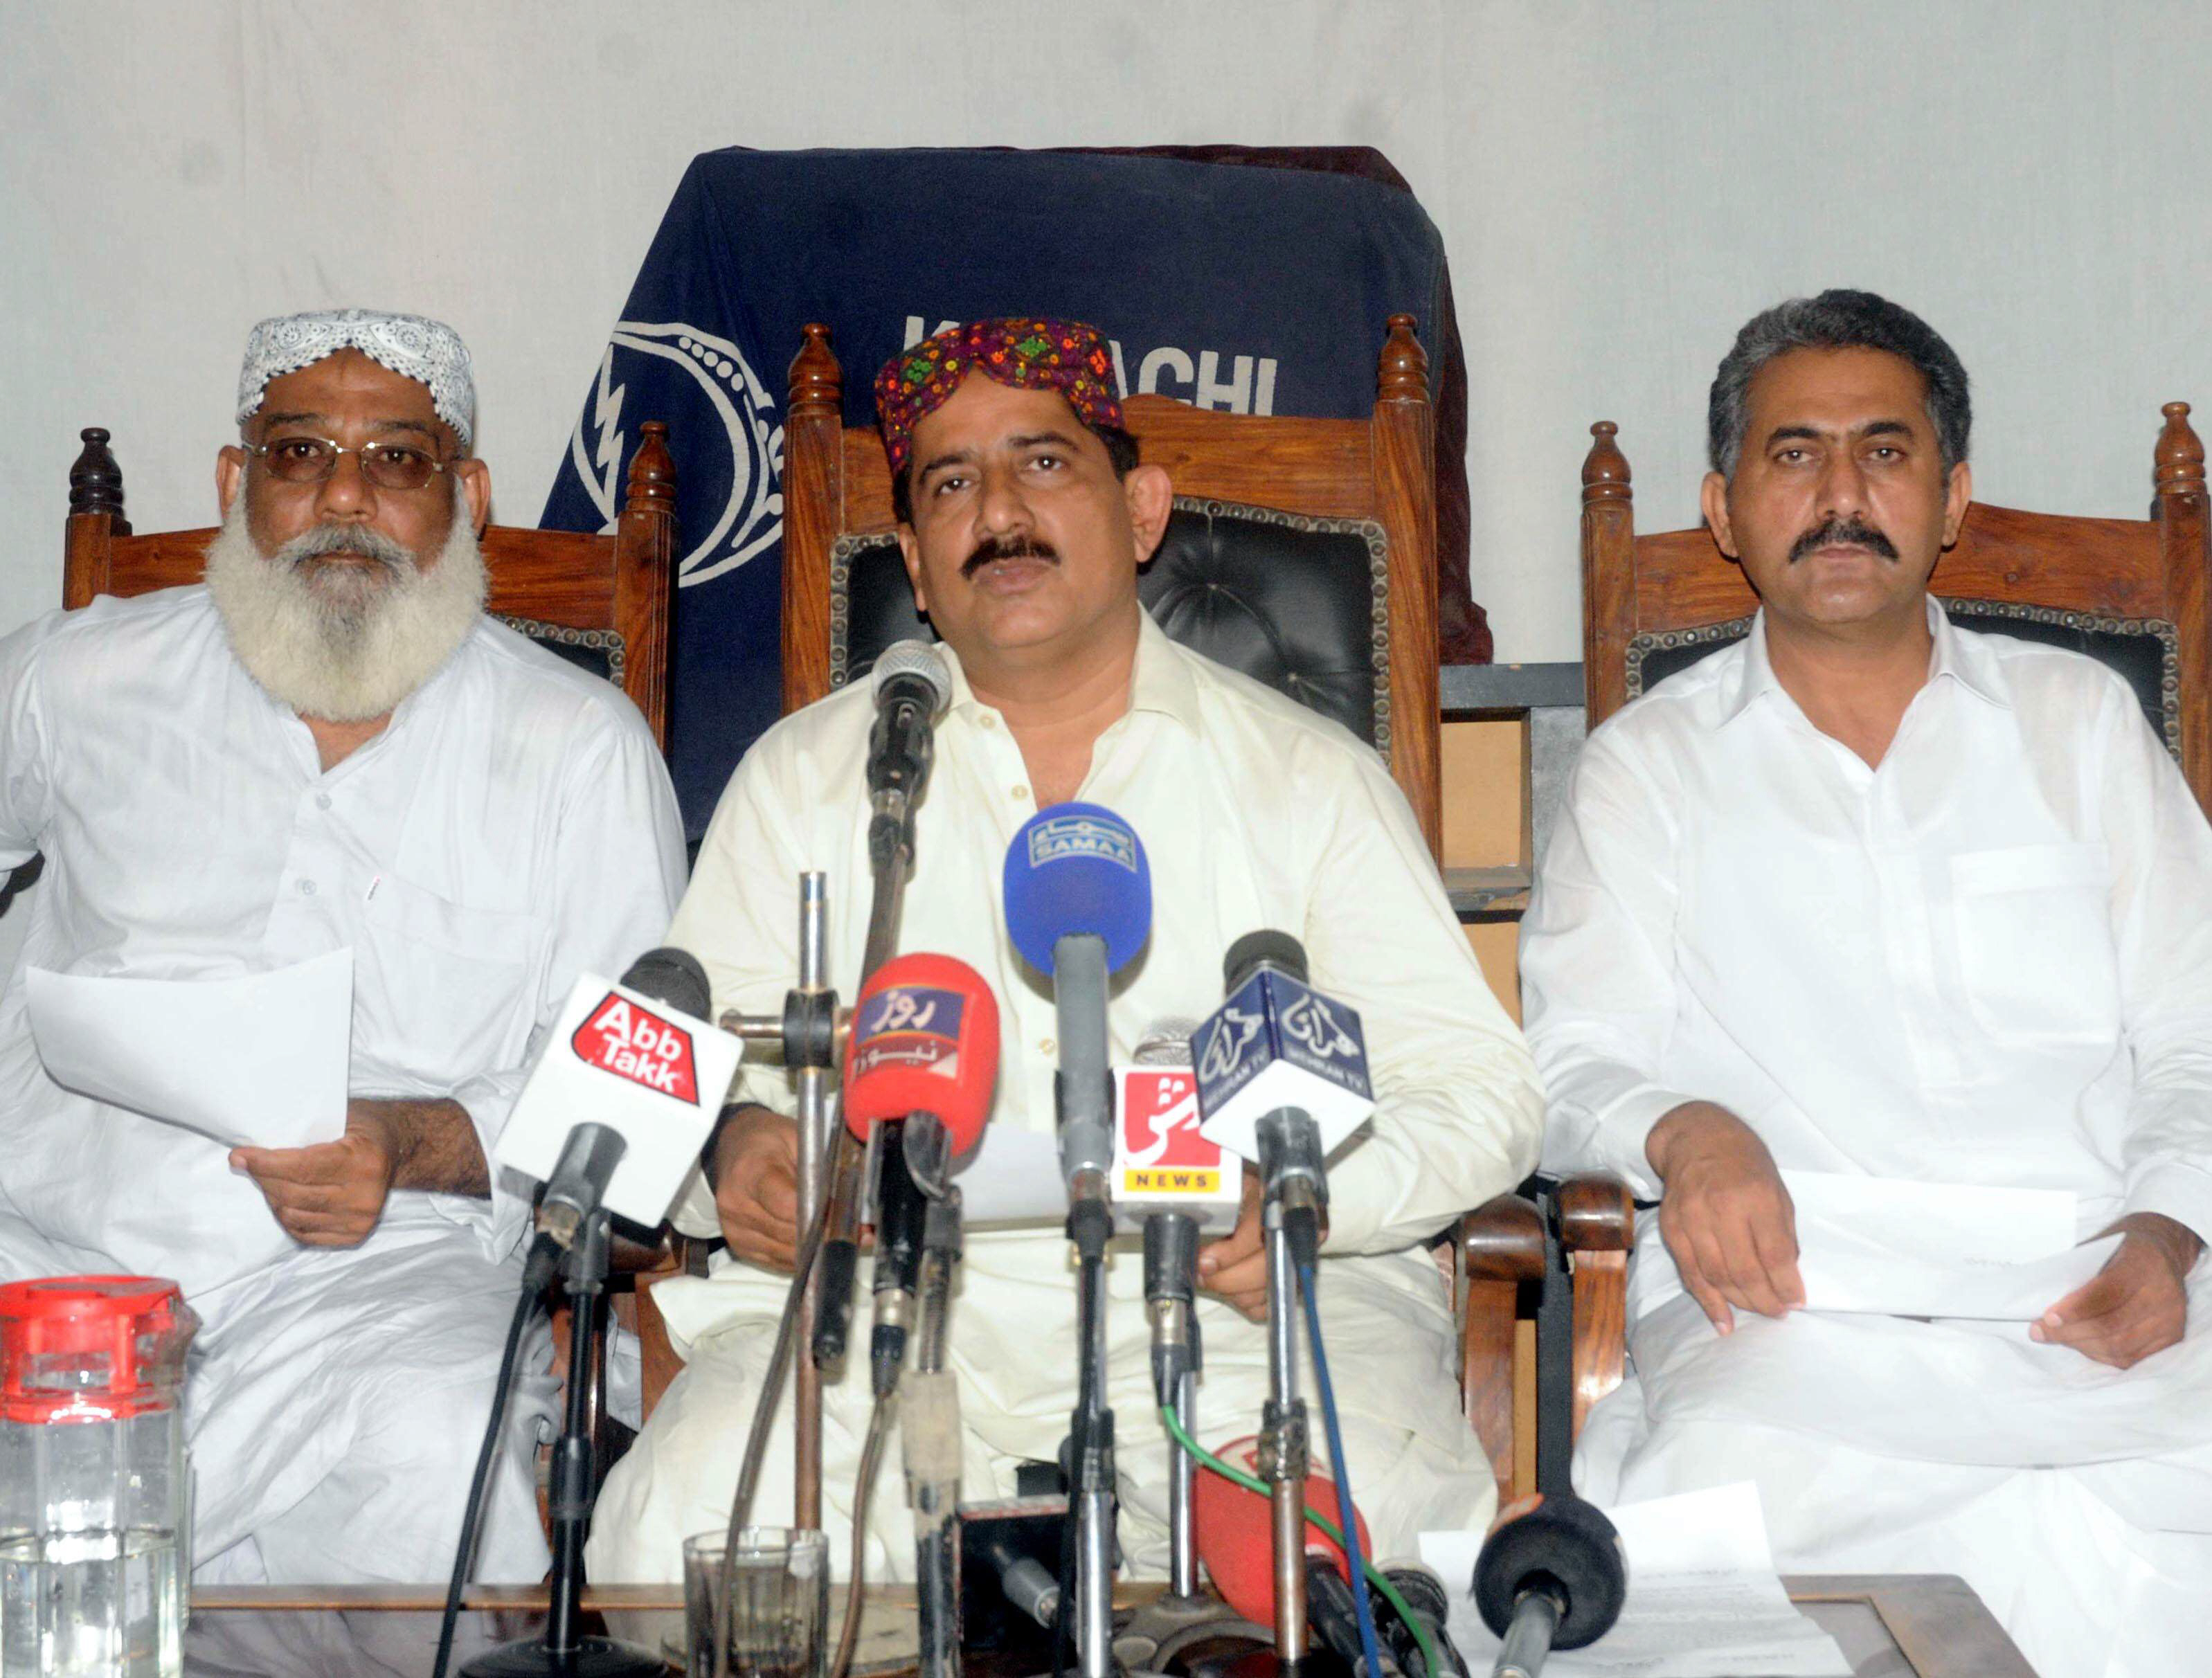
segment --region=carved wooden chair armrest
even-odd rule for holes
[[[1593,1175],[1554,1181],[1539,1178],[1465,1216],[1457,1232],[1461,1272],[1462,1395],[1465,1413],[1490,1455],[1504,1499],[1533,1491],[1537,1482],[1535,1417],[1545,1405],[1571,1406],[1571,1432],[1577,1432],[1591,1406],[1620,1382],[1626,1354],[1626,1266],[1633,1239],[1635,1206],[1626,1186],[1611,1176]]]

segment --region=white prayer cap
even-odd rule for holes
[[[422,317],[361,309],[306,312],[261,320],[249,335],[240,375],[236,419],[241,424],[260,408],[265,386],[272,379],[310,365],[341,350],[353,348],[383,366],[428,387],[436,414],[453,429],[464,450],[471,445],[475,399],[471,357],[464,343],[449,325]]]

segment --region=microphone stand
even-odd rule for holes
[[[799,1229],[811,1228],[826,1191],[824,1170],[831,1140],[834,1030],[830,1043],[786,1046],[805,1048],[797,1074],[798,1152],[796,1175]],[[821,1371],[811,1357],[794,1359],[794,1525],[803,1530],[821,1529],[823,1401]],[[828,990],[826,948],[827,876],[823,871],[801,872],[797,995],[835,1012],[835,995]],[[812,1343],[822,1276],[817,1262],[802,1294],[797,1332],[803,1343]]]
[[[590,1377],[608,1267],[609,1213],[596,1207],[580,1219],[562,1266],[571,1310],[568,1383],[564,1429],[554,1449],[550,1500],[554,1557],[547,1626],[541,1637],[503,1645],[465,1664],[463,1678],[662,1678],[665,1663],[655,1654],[605,1637],[584,1635],[580,1629],[585,1547],[592,1503]]]
[[[962,1452],[957,1379],[945,1369],[945,1345],[951,1286],[962,1251],[962,1205],[959,1189],[948,1186],[927,1208],[920,1281],[915,1368],[907,1379],[901,1401],[901,1431],[915,1534],[920,1673],[922,1678],[960,1678],[957,1515]]]
[[[1060,1154],[1069,1191],[1067,1232],[1079,1256],[1079,1398],[1072,1425],[1071,1495],[1077,1523],[1075,1616],[1078,1667],[1082,1678],[1111,1678],[1115,1462],[1113,1414],[1105,1400],[1107,1370],[1104,1254],[1114,1225],[1106,1183],[1112,1155],[1113,1088],[1105,1031],[1109,977],[1105,941],[1092,933],[1062,937],[1055,944],[1053,976],[1061,1063],[1055,1084]]]
[[[1197,1438],[1197,1383],[1202,1360],[1194,1305],[1194,1264],[1199,1236],[1198,1223],[1187,1213],[1156,1211],[1146,1219],[1144,1231],[1145,1289],[1153,1330],[1153,1372],[1158,1401],[1174,1411],[1186,1434]],[[1200,1590],[1194,1505],[1194,1460],[1171,1441],[1168,1495],[1171,1595],[1179,1598],[1196,1598]]]
[[[1306,1407],[1297,1392],[1295,1280],[1281,1199],[1271,1193],[1263,1207],[1264,1244],[1268,1286],[1267,1335],[1269,1391],[1264,1407],[1257,1453],[1261,1476],[1270,1482],[1277,1665],[1280,1672],[1295,1673],[1308,1653],[1308,1623],[1304,1537],[1304,1492],[1310,1462]]]

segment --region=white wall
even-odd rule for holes
[[[1507,660],[1578,657],[1575,494],[1590,418],[1620,419],[1650,527],[1692,517],[1706,380],[1740,320],[1775,297],[1840,282],[1881,289],[1928,315],[1955,344],[1977,381],[1978,484],[1989,501],[2140,516],[2160,399],[2212,397],[2212,328],[2197,291],[2212,269],[2205,88],[2212,83],[2212,9],[2193,0],[2105,3],[1886,0],[1851,6],[1425,0],[1026,0],[615,4],[307,0],[0,0],[0,631],[58,601],[65,472],[82,424],[113,429],[141,529],[212,520],[212,451],[227,436],[238,352],[251,321],[279,310],[362,301],[441,315],[471,340],[502,518],[533,521],[607,331],[684,162],[719,144],[1371,143],[1406,173],[1447,237],[1473,378],[1474,581]]]

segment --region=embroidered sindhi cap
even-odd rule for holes
[[[1068,401],[1085,426],[1122,429],[1122,410],[1115,390],[1111,358],[1101,333],[1087,324],[1020,316],[977,321],[947,329],[892,358],[879,372],[874,386],[880,428],[893,476],[904,471],[911,455],[913,429],[955,392],[971,373],[979,372],[1008,387],[1055,390]]]
[[[241,424],[260,408],[266,386],[273,379],[307,367],[344,349],[356,349],[375,362],[428,387],[436,415],[453,429],[464,451],[471,447],[475,400],[471,357],[459,336],[449,326],[428,318],[361,309],[302,313],[262,320],[250,332],[240,375],[236,419]]]

